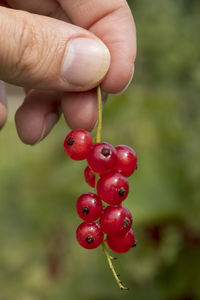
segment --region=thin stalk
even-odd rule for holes
[[[96,137],[95,139],[96,143],[100,143],[101,142],[101,138],[102,124],[102,100],[101,89],[99,85],[97,89],[98,101],[98,123],[97,128]]]
[[[98,122],[96,134],[95,141],[96,143],[100,143],[101,141],[102,122],[102,100],[101,89],[99,85],[97,89],[98,99]],[[112,260],[116,259],[109,254],[104,241],[102,243],[103,250],[106,256],[109,266],[118,285],[121,290],[127,290],[129,289],[123,286],[121,280],[120,282],[119,276],[116,272],[112,263]],[[96,174],[95,179],[95,193],[98,179],[98,174]]]
[[[113,257],[109,255],[109,254],[104,241],[103,242],[102,244],[103,250],[107,258],[110,270],[111,270],[116,281],[118,285],[121,290],[127,290],[129,289],[124,286],[123,285],[119,278],[119,276],[116,272],[112,263],[112,259],[113,260],[117,259]]]

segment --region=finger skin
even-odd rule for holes
[[[36,121],[36,114],[38,114],[39,107],[41,99],[45,99],[45,103],[42,103],[42,110],[44,110],[44,104],[45,106],[45,110],[42,114],[44,119],[46,111],[51,112],[52,102],[53,99],[56,99],[55,112],[60,109],[59,104],[61,100],[61,108],[63,113],[68,126],[72,129],[82,128],[91,132],[95,126],[97,122],[98,117],[97,104],[97,89],[89,90],[91,91],[73,93],[75,92],[67,92],[63,93],[57,92],[50,92],[38,90],[34,90],[26,89],[25,92],[27,96],[25,100],[25,103],[21,106],[16,115],[16,123],[19,135],[22,140],[26,143],[31,144],[35,144],[36,140],[39,140],[38,136],[42,131],[42,123],[37,121],[36,127],[31,123]],[[107,94],[102,91],[102,100],[104,105],[107,98]],[[35,101],[37,104],[35,109]],[[34,138],[36,134],[37,138]],[[53,126],[48,130],[52,129]],[[24,126],[26,128],[24,131]],[[29,123],[27,126],[27,122]]]
[[[39,89],[48,89],[64,91],[83,91],[88,90],[98,85],[108,70],[110,62],[110,55],[108,50],[104,44],[96,36],[84,29],[65,22],[43,16],[40,16],[26,12],[0,7],[0,24],[1,28],[0,43],[0,78],[8,82],[21,86]],[[86,67],[89,68],[91,80],[87,79],[88,72],[81,77],[81,81],[76,84],[72,82],[70,77],[74,75],[74,80],[76,80],[75,74],[79,75],[85,72]],[[83,45],[83,39],[86,43],[83,54],[83,48],[79,48],[78,54],[74,47],[74,40]],[[87,65],[83,64],[78,65],[78,59],[73,61],[73,53],[75,52],[78,58],[84,56],[84,62],[87,61]],[[90,50],[93,55],[93,65],[89,60],[89,54],[86,53]],[[92,47],[88,47],[88,41],[92,43]],[[101,58],[101,60],[95,60],[95,57]],[[64,58],[66,63],[64,65]],[[92,67],[95,65],[96,69]],[[82,67],[82,73],[80,72]]]
[[[3,127],[7,119],[7,111],[6,94],[5,86],[4,82],[0,81],[0,130]]]
[[[60,6],[55,5],[55,1],[47,0],[42,2],[42,5],[38,5],[37,1],[10,0],[9,2],[14,7],[27,10],[35,13],[49,15],[66,21],[70,20],[75,24],[88,30],[103,40],[108,47],[112,57],[111,66],[101,85],[103,90],[110,93],[118,93],[123,91],[127,86],[132,78],[134,67],[134,63],[136,55],[136,32],[134,22],[126,1],[121,0],[111,1],[83,0],[85,1],[76,0],[60,1],[63,11]],[[88,130],[92,130],[97,120],[96,100],[96,92],[94,90],[87,92],[81,92],[77,93],[69,92],[65,93],[62,99],[62,106],[67,123],[72,128],[77,128],[82,127]],[[32,87],[32,85],[26,84],[27,87]],[[56,87],[55,89],[63,89]],[[34,101],[32,95],[32,102]]]
[[[115,12],[111,15],[106,17],[90,28],[90,31],[97,35],[100,39],[101,38],[108,47],[112,58],[111,65],[107,74],[104,80],[101,85],[103,90],[108,93],[113,93],[113,94],[122,92],[129,85],[131,80],[133,76],[134,67],[134,63],[136,58],[136,32],[134,22],[131,14],[129,10],[121,9]],[[116,24],[120,24],[117,27]]]
[[[2,6],[10,8],[10,6],[7,1],[3,0],[0,0],[0,6]]]
[[[16,126],[19,138],[26,144],[33,145],[37,143],[47,136],[50,131],[60,116],[60,101],[62,93],[56,92],[32,90],[26,95],[24,103],[21,106],[17,111],[15,117]],[[53,114],[54,119],[49,121],[48,116]]]
[[[28,11],[28,12],[41,15],[47,16],[70,23],[71,23],[71,21],[57,1],[53,0],[27,0],[26,1],[22,0],[8,0],[9,3],[12,8]]]
[[[59,6],[59,4],[54,0],[31,0],[8,0],[7,3],[9,3],[12,8],[14,8],[27,11],[33,13],[48,16],[54,11],[56,11]]]
[[[104,91],[108,93],[120,93],[127,87],[133,75],[133,66],[136,55],[136,31],[134,21],[130,10],[126,1],[124,0],[66,0],[59,0],[58,2],[50,0],[45,0],[39,3],[40,0],[31,1],[15,0],[9,0],[9,3],[14,7],[36,13],[40,14],[49,15],[53,17],[66,16],[68,20],[74,24],[86,29],[98,36],[108,47],[112,56],[111,66],[101,86]],[[61,6],[63,9],[63,13],[61,8]]]
[[[59,0],[59,2],[73,23],[90,31],[100,38],[106,45],[108,47],[111,54],[111,65],[108,72],[101,85],[103,90],[108,93],[119,93],[128,85],[133,75],[134,63],[136,56],[136,31],[134,22],[130,8],[125,0],[66,0]]]
[[[81,128],[90,131],[93,129],[97,121],[98,114],[97,109],[97,93],[96,89],[94,89],[89,91],[77,93],[64,93],[62,98],[61,105],[64,116],[66,121],[70,128],[74,129]]]

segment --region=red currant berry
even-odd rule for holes
[[[97,190],[99,198],[109,204],[114,205],[120,204],[127,196],[129,191],[129,185],[127,180],[124,176],[119,173],[110,173],[105,175],[100,178],[97,184]]]
[[[66,153],[71,159],[76,160],[82,160],[86,158],[90,149],[92,145],[92,137],[90,133],[85,130],[81,129],[75,129],[77,130],[72,130],[67,136],[65,139],[64,144],[64,149]]]
[[[88,249],[92,249],[96,248],[102,243],[103,239],[103,233],[98,223],[88,223],[82,222],[78,227],[76,233],[76,237],[79,244],[84,248]]]
[[[87,166],[84,171],[84,174],[85,180],[88,184],[89,186],[94,187],[95,187],[95,173],[90,169],[91,168]]]
[[[100,174],[104,174],[113,171],[116,163],[117,161],[117,152],[115,148],[110,144],[105,142],[101,143],[98,143],[93,145],[88,155],[87,159],[89,167],[95,172]]]
[[[102,203],[98,196],[96,194],[90,193],[85,193],[78,198],[76,205],[76,209],[79,216],[86,222],[92,222],[96,220],[101,216],[103,209]]]
[[[119,236],[107,236],[106,241],[110,249],[115,252],[119,253],[123,253],[127,252],[133,247],[136,245],[135,242],[135,237],[134,233],[132,229],[130,229],[125,235]]]
[[[125,207],[121,205],[117,206],[107,206],[104,210],[103,214],[100,220],[100,225],[103,232],[109,235],[123,235],[130,230],[132,223],[132,216],[129,210]]]
[[[124,145],[119,145],[114,148],[117,150],[117,158],[118,156],[117,162],[115,168],[116,171],[120,172],[123,176],[128,177],[134,172],[137,167],[137,157],[136,153],[131,147]]]

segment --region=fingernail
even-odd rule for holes
[[[57,114],[55,113],[51,113],[47,115],[44,121],[44,126],[40,137],[36,142],[34,145],[38,144],[41,140],[45,138],[52,128],[57,122],[59,118]]]
[[[107,47],[100,40],[87,38],[76,38],[78,39],[73,39],[68,43],[64,57],[61,70],[63,79],[69,83],[76,86],[91,86],[96,83],[100,82],[100,80],[104,77],[108,70],[110,65],[110,53]]]

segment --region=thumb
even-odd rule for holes
[[[45,89],[69,91],[85,91],[97,86],[107,73],[110,63],[110,54],[108,49],[100,39],[85,29],[54,19],[48,17],[31,14],[27,12],[0,7],[0,26],[1,30],[0,41],[0,79],[13,84],[21,86],[39,89]]]

